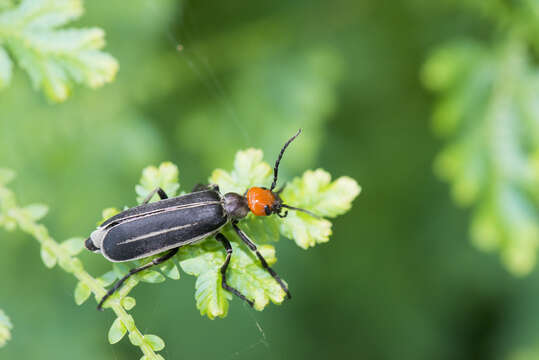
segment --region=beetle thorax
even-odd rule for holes
[[[249,212],[249,208],[247,200],[244,196],[238,195],[240,194],[230,192],[224,195],[224,206],[225,210],[230,217],[236,219],[240,219],[246,216]]]

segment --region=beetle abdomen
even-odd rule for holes
[[[111,261],[117,262],[133,260],[165,251],[172,248],[191,243],[211,235],[221,228],[228,220],[218,192],[212,191],[204,191],[195,198],[189,194],[169,200],[176,200],[173,206],[163,207],[161,211],[143,211],[133,217],[133,208],[117,215],[117,220],[105,225],[101,250],[104,256]],[[165,200],[157,203],[162,205]]]

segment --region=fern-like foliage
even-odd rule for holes
[[[35,89],[42,89],[50,101],[59,102],[68,99],[73,83],[79,83],[95,88],[113,80],[118,69],[118,63],[112,56],[99,50],[104,47],[104,31],[98,28],[77,29],[73,28],[60,28],[68,23],[79,18],[83,12],[82,0],[23,0],[18,3],[12,1],[4,0],[0,4],[0,89],[7,87],[12,80],[13,60],[28,73]]]
[[[11,334],[12,324],[8,316],[0,309],[0,348],[6,345],[7,341],[11,340]]]
[[[221,244],[211,237],[200,243],[183,247],[175,257],[156,268],[149,269],[130,277],[119,290],[105,302],[104,307],[112,309],[117,317],[108,331],[108,339],[111,344],[117,343],[127,335],[132,344],[139,347],[143,353],[142,360],[164,359],[156,353],[164,348],[164,341],[156,335],[143,335],[136,327],[133,317],[126,312],[136,306],[136,300],[128,295],[139,282],[160,283],[167,279],[180,279],[179,267],[186,273],[197,277],[195,295],[196,305],[201,314],[213,318],[226,316],[232,295],[222,288],[220,269],[225,260],[226,254]],[[4,186],[14,177],[14,172],[0,169],[0,225],[9,230],[19,228],[35,237],[41,244],[41,256],[45,265],[51,269],[58,263],[63,270],[74,275],[78,280],[74,293],[75,302],[80,305],[86,302],[93,293],[97,302],[105,295],[105,288],[128,273],[130,267],[141,266],[154,258],[141,259],[130,264],[115,263],[112,269],[98,278],[94,278],[84,270],[83,264],[76,256],[83,248],[83,238],[71,238],[60,244],[53,240],[44,226],[37,223],[47,212],[47,207],[40,204],[19,207],[13,193]],[[323,217],[335,217],[349,210],[354,199],[360,193],[360,188],[354,180],[344,176],[331,183],[329,174],[322,170],[307,172],[286,185],[281,197],[286,203],[311,209]],[[278,240],[280,234],[295,240],[303,249],[328,240],[331,233],[331,221],[321,218],[313,218],[304,214],[292,214],[281,220],[274,216],[259,218],[251,214],[240,223],[245,232],[259,244],[259,249],[270,265],[276,262],[275,247],[267,243]],[[262,311],[270,301],[280,305],[286,295],[279,285],[261,265],[257,258],[236,236],[228,224],[222,231],[231,240],[234,253],[227,273],[230,284],[254,301],[254,308]],[[222,193],[233,191],[244,193],[250,186],[270,186],[272,173],[272,167],[263,160],[262,150],[249,149],[237,153],[233,171],[215,170],[208,182],[220,185]],[[158,186],[164,189],[170,197],[176,196],[180,186],[178,179],[178,167],[167,162],[157,167],[151,166],[144,169],[140,182],[135,188],[139,203]],[[119,212],[115,207],[103,210],[103,219],[107,218]]]
[[[528,274],[534,267],[539,246],[539,69],[534,63],[530,48],[529,36],[533,27],[516,25],[529,23],[522,17],[530,18],[531,14],[520,10],[530,5],[530,1],[521,1],[514,10],[487,6],[478,7],[489,13],[502,11],[501,32],[496,38],[495,45],[488,45],[472,40],[461,40],[441,47],[432,53],[423,70],[423,78],[427,87],[439,94],[439,100],[435,108],[433,117],[435,131],[449,141],[436,159],[435,170],[440,176],[451,183],[454,197],[458,204],[474,207],[470,231],[473,242],[481,249],[488,251],[499,251],[503,261],[513,274]],[[535,21],[539,20],[539,12],[535,11]]]
[[[84,247],[82,238],[72,238],[58,244],[49,234],[48,228],[37,222],[47,214],[47,206],[40,204],[35,204],[23,207],[19,206],[14,193],[5,186],[15,177],[15,172],[5,169],[0,169],[0,226],[9,231],[13,231],[18,228],[34,237],[41,244],[41,258],[46,267],[51,268],[58,264],[62,270],[74,276],[78,281],[74,294],[76,303],[81,304],[93,294],[97,302],[107,293],[104,287],[114,279],[109,276],[97,279],[93,277],[85,270],[81,260],[76,256]],[[109,332],[109,341],[113,343],[120,340],[127,332],[132,344],[140,348],[143,355],[142,360],[163,360],[162,356],[155,353],[163,348],[164,344],[160,338],[154,335],[144,335],[136,326],[133,317],[127,313],[135,304],[134,299],[124,296],[121,300],[113,302],[109,306],[117,317]],[[9,338],[10,323],[0,313],[0,344],[2,337]],[[132,283],[122,289],[123,293],[129,291],[133,285]]]
[[[219,270],[225,260],[226,254],[221,244],[211,238],[198,244],[182,247],[175,259],[184,272],[197,277],[195,295],[196,305],[202,315],[206,315],[211,319],[227,316],[229,301],[234,297],[221,287],[221,275]],[[311,209],[323,217],[334,217],[344,213],[350,209],[351,203],[360,192],[360,188],[354,180],[348,177],[342,177],[332,182],[328,173],[320,169],[315,171],[307,171],[302,178],[296,178],[285,186],[282,197],[286,203]],[[327,242],[331,233],[331,222],[325,218],[318,219],[302,213],[291,212],[286,218],[280,219],[275,216],[261,218],[250,214],[241,223],[241,227],[255,241],[259,243],[259,249],[270,265],[276,263],[275,248],[270,243],[279,239],[280,234],[296,241],[298,245],[305,249],[318,243]],[[227,274],[228,282],[249,298],[254,300],[254,309],[262,311],[270,301],[276,304],[282,303],[286,295],[277,282],[265,271],[256,257],[237,237],[232,229],[227,226],[222,231],[232,243],[233,254]],[[219,185],[221,193],[234,192],[242,194],[251,186],[269,186],[272,178],[272,167],[264,161],[262,150],[250,149],[236,153],[233,170],[230,172],[220,169],[215,170],[209,178],[208,183]],[[175,196],[180,188],[178,180],[178,168],[170,163],[163,163],[158,167],[151,166],[144,169],[140,182],[135,188],[139,204],[152,190],[159,186],[170,196]],[[164,281],[167,277],[171,279],[179,279],[180,275],[175,263],[169,261],[161,266],[159,270],[148,270],[132,277],[132,286],[141,281],[156,283]],[[104,277],[112,280],[126,274],[130,270],[127,266],[115,264],[114,269]],[[117,301],[127,294],[128,285],[116,296],[111,297],[111,301]],[[104,211],[105,219],[117,213],[118,209],[110,208]],[[134,261],[134,265],[139,266],[151,260]]]

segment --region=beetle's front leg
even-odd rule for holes
[[[254,302],[248,299],[236,289],[227,284],[226,277],[226,272],[229,265],[232,253],[232,248],[230,243],[226,237],[223,234],[219,233],[216,235],[216,239],[222,243],[225,248],[227,255],[224,264],[221,266],[220,271],[222,279],[222,285],[223,289],[233,293],[241,299],[245,301],[252,307],[254,304]]]
[[[264,257],[260,253],[257,248],[257,247],[241,229],[237,225],[237,221],[233,221],[232,225],[235,231],[241,239],[251,250],[255,252],[260,261],[262,265],[269,273],[278,283],[285,292],[289,300],[291,295],[286,285],[282,279],[278,275],[268,264]]]
[[[160,187],[158,187],[148,194],[141,204],[145,204],[149,203],[149,202],[155,194],[156,193],[158,194],[161,200],[168,199],[168,197],[164,190]]]

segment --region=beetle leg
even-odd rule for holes
[[[146,197],[141,204],[145,204],[149,203],[149,202],[155,194],[156,193],[158,194],[161,200],[167,199],[168,197],[167,195],[162,188],[158,187],[151,192]]]
[[[162,256],[158,258],[156,258],[150,262],[144,265],[137,268],[131,269],[128,274],[127,274],[115,283],[113,287],[110,289],[108,291],[98,304],[97,309],[101,311],[103,310],[102,307],[105,301],[120,288],[123,283],[131,276],[139,272],[147,269],[153,266],[158,265],[166,261],[172,257],[178,252],[179,248],[174,248]]]
[[[287,286],[274,270],[270,267],[264,257],[260,253],[257,248],[257,247],[241,229],[237,225],[237,221],[233,221],[232,225],[235,231],[241,239],[251,250],[255,252],[260,261],[262,265],[269,273],[278,283],[285,292],[287,294],[287,298],[290,299],[291,295],[289,291]]]
[[[254,302],[248,299],[236,289],[227,284],[226,277],[226,272],[229,265],[232,253],[232,248],[230,243],[226,237],[223,234],[219,233],[216,235],[216,239],[224,245],[227,255],[224,264],[221,266],[220,271],[222,278],[222,288],[232,293],[248,303],[253,308]]]

